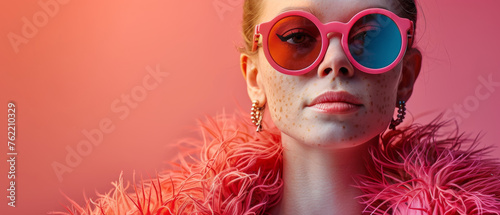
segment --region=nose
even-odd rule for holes
[[[322,61],[318,67],[318,77],[324,77],[329,75],[333,75],[333,77],[341,76],[350,77],[354,75],[354,68],[347,57],[341,45],[341,41],[339,36],[336,36],[329,39],[329,44],[326,52],[324,57]]]

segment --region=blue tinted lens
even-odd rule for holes
[[[380,14],[370,14],[359,19],[352,27],[349,33],[348,44],[351,55],[360,65],[373,69],[379,69],[388,66],[395,61],[398,56],[401,49],[402,41],[400,32],[395,22],[387,16]]]

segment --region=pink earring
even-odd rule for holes
[[[262,130],[262,120],[263,116],[264,106],[260,107],[258,107],[259,102],[258,100],[254,100],[252,103],[251,113],[251,117],[252,123],[256,125],[257,127],[256,131],[259,132]]]
[[[389,129],[394,130],[395,130],[395,127],[402,123],[403,119],[405,118],[406,112],[406,105],[405,101],[399,101],[398,104],[398,113],[397,118],[396,120],[392,119],[390,124]]]

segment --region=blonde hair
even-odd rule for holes
[[[249,54],[253,54],[251,50],[253,50],[252,49],[254,30],[255,26],[259,23],[256,23],[261,14],[262,0],[246,0],[244,1],[243,10],[243,15],[242,30],[245,46],[239,50],[241,52]]]

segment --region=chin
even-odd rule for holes
[[[351,148],[356,147],[362,145],[374,137],[363,136],[365,137],[361,136],[354,132],[348,132],[341,130],[323,130],[316,132],[310,132],[302,138],[296,138],[304,140],[304,144],[315,147],[320,147],[328,149],[340,149]]]

